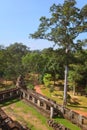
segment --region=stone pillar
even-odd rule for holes
[[[40,106],[40,100],[38,98],[37,104],[38,102],[38,106]]]
[[[47,106],[46,108],[46,103],[44,103],[44,106],[43,106],[46,111]]]
[[[70,110],[69,115],[69,119],[72,120],[72,110]]]
[[[53,118],[53,113],[54,115],[53,110],[54,110],[52,106],[51,105],[50,112],[50,118]]]
[[[16,92],[18,96],[19,91],[17,90]]]
[[[12,97],[12,92],[10,92],[10,97]]]
[[[79,115],[79,119],[78,117],[79,121],[79,122],[82,126],[83,123],[83,120],[82,115]]]
[[[27,98],[29,100],[30,95],[28,93]]]
[[[23,98],[25,98],[25,93],[23,91]]]
[[[35,105],[35,98],[34,96],[32,100],[33,102]]]
[[[63,114],[64,116],[65,112],[65,109],[62,105],[61,107],[61,110],[60,110]]]

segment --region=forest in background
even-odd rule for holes
[[[84,92],[85,95],[87,92],[87,50],[86,48],[84,49],[80,47],[79,49],[73,50],[69,53],[68,58],[64,52],[64,49],[60,48],[56,49],[50,48],[46,48],[42,50],[37,50],[31,51],[27,46],[22,43],[17,43],[17,42],[15,43],[8,46],[9,47],[0,46],[0,79],[3,80],[1,79],[8,81],[8,80],[13,81],[14,85],[16,82],[17,78],[19,75],[23,75],[25,77],[30,74],[37,74],[38,76],[38,82],[39,84],[43,84],[48,87],[52,87],[50,88],[52,89],[58,80],[64,80],[64,67],[66,60],[66,58],[70,59],[69,60],[68,67],[69,67],[68,74],[68,89],[73,91],[75,95],[75,91],[79,92],[80,91]],[[51,86],[51,82],[53,81],[53,83]],[[61,87],[63,87],[62,84]]]

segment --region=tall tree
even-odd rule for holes
[[[87,32],[87,5],[86,5],[81,9],[78,8],[74,5],[76,5],[76,1],[74,0],[65,0],[63,4],[57,4],[59,5],[53,4],[50,10],[51,15],[50,18],[42,17],[40,18],[40,22],[41,22],[38,29],[34,34],[30,34],[30,37],[37,39],[46,39],[50,41],[52,41],[59,46],[65,49],[66,58],[65,69],[65,75],[64,92],[64,97],[63,104],[66,105],[67,103],[67,83],[68,65],[68,59],[69,53],[72,49],[74,46],[74,41],[80,33]]]
[[[8,79],[9,78],[13,80],[15,80],[19,75],[24,73],[25,72],[22,64],[22,57],[28,53],[29,52],[29,48],[21,43],[16,43],[12,44],[6,48],[5,52],[6,56],[6,63],[5,61],[6,67],[4,71],[4,76]]]
[[[29,53],[25,55],[22,59],[22,63],[27,70],[28,72],[32,72],[40,74],[44,66],[45,62],[43,56],[42,57],[41,52],[37,52],[35,51],[30,53]]]
[[[80,82],[81,84],[81,82],[83,78],[83,75],[81,74],[83,67],[81,64],[77,65],[73,64],[71,65],[72,69],[72,70],[69,71],[69,74],[68,79],[70,83],[70,85],[73,89],[73,94],[74,96],[76,92],[76,88],[80,85],[80,88],[81,86],[82,85],[78,83]]]

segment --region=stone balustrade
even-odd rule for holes
[[[22,126],[19,122],[15,121],[14,121],[9,117],[7,115],[1,108],[0,111],[0,130],[32,130],[25,126]]]
[[[22,98],[24,99],[30,104],[34,106],[42,113],[48,117],[52,118],[52,117],[60,115],[61,116],[69,120],[73,123],[81,127],[82,129],[83,130],[87,130],[87,117],[84,116],[75,112],[70,109],[66,108],[61,105],[58,104],[54,101],[42,95],[37,93],[37,92],[27,89],[20,88],[16,88],[12,89],[3,91],[0,92],[0,103],[7,100],[14,98],[19,98],[19,96],[21,100]]]
[[[70,129],[64,126],[63,125],[56,122],[53,121],[55,120],[51,120],[51,119],[47,121],[48,125],[54,129],[52,130],[70,130]]]
[[[43,110],[43,114],[45,112],[47,117],[48,116],[51,118],[55,116],[58,116],[59,115],[67,119],[73,123],[77,125],[83,129],[81,130],[87,130],[87,117],[83,116],[84,115],[79,114],[72,110],[64,107],[63,106],[58,104],[54,101],[42,95],[37,93],[34,91],[28,89],[27,91],[22,89],[19,91],[21,91],[21,95],[23,99],[25,99],[32,104],[38,108],[38,109]]]
[[[4,101],[15,98],[20,97],[20,93],[19,88],[11,88],[13,89],[2,91],[0,91],[0,104],[3,100]]]

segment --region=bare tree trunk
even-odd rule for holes
[[[66,106],[67,104],[67,80],[68,70],[68,66],[66,64],[65,68],[65,72],[64,85],[64,96],[63,105]]]
[[[66,106],[67,104],[67,87],[68,75],[68,55],[69,47],[67,47],[65,51],[66,57],[66,61],[65,70],[64,83],[64,94],[63,105]]]

